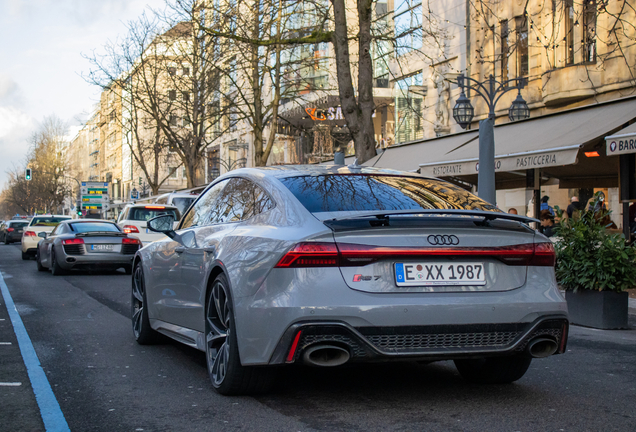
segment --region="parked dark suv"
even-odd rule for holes
[[[20,242],[23,234],[23,229],[28,225],[29,221],[27,220],[10,220],[6,221],[0,225],[0,242],[4,242],[5,244],[9,244],[13,242]]]

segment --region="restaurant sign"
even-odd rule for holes
[[[565,150],[553,151],[500,156],[495,158],[495,172],[503,172],[516,171],[537,168],[544,168],[556,166],[569,165],[576,163],[576,158],[578,151],[578,147]],[[435,177],[441,177],[471,175],[478,174],[479,170],[479,162],[477,158],[473,159],[454,162],[432,163],[428,163],[420,164],[420,172],[424,175]]]
[[[618,137],[606,140],[607,149],[606,150],[606,154],[609,156],[623,154],[636,153],[636,136],[632,135],[618,138]]]

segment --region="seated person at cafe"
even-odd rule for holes
[[[541,225],[541,229],[540,230],[545,236],[550,237],[554,236],[555,232],[554,231],[554,217],[549,210],[542,210],[539,217]]]

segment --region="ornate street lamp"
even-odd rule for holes
[[[453,109],[453,116],[456,122],[464,129],[471,123],[474,116],[474,108],[467,97],[463,91],[462,91]]]
[[[509,119],[512,121],[524,120],[530,118],[530,111],[527,104],[521,95],[519,90],[518,96],[512,103],[509,109]]]
[[[491,74],[487,81],[483,83],[462,74],[457,77],[457,84],[461,90],[460,96],[453,110],[453,116],[456,122],[465,130],[470,124],[474,116],[474,109],[470,101],[465,95],[464,91],[466,87],[472,90],[484,99],[489,108],[488,117],[479,123],[479,157],[478,180],[478,193],[479,197],[496,206],[495,169],[494,132],[495,107],[502,95],[511,90],[515,89],[519,91],[518,95],[509,110],[509,117],[511,121],[521,120],[529,118],[529,109],[519,92],[526,84],[526,79],[520,78],[497,82]]]

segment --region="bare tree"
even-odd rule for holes
[[[199,29],[198,20],[203,19],[204,10],[192,2],[188,10],[180,9],[181,15],[152,13],[128,24],[128,36],[115,44],[106,45],[106,54],[93,54],[88,57],[94,67],[86,79],[106,90],[116,91],[121,98],[122,108],[121,125],[136,164],[143,172],[153,192],[157,193],[159,188],[171,173],[162,170],[168,157],[177,157],[185,168],[189,188],[195,186],[203,155],[208,146],[218,137],[219,112],[210,103],[213,94],[218,85],[214,74],[218,67],[218,51],[213,48],[214,40]]]
[[[2,193],[2,199],[9,207],[21,209],[24,213],[32,214],[38,211],[47,212],[55,212],[60,211],[65,198],[71,195],[72,190],[65,176],[68,166],[65,153],[66,147],[65,136],[67,129],[63,122],[55,117],[48,117],[42,124],[32,137],[30,150],[27,156],[25,166],[17,166],[8,172],[9,176],[8,185]],[[32,180],[25,180],[25,170],[28,166],[32,171]]]

